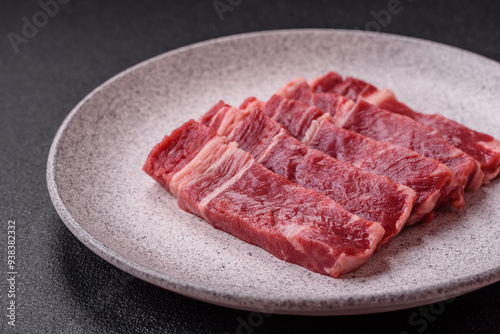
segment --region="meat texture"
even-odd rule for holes
[[[252,98],[247,99],[240,107],[250,109],[256,107],[262,108],[264,114],[282,124],[295,137],[304,143],[337,159],[346,162],[371,173],[388,177],[398,183],[408,186],[416,192],[416,200],[407,225],[423,220],[428,221],[432,220],[434,209],[438,200],[442,195],[447,196],[446,192],[457,186],[457,181],[452,172],[448,167],[434,159],[427,158],[409,149],[385,142],[375,140],[351,131],[340,128],[334,124],[331,118],[316,107],[307,105],[299,101],[284,98],[275,94],[268,102],[264,103]]]
[[[447,197],[442,197],[439,204],[443,205],[450,202],[458,208],[463,207],[464,203],[464,189],[469,188],[477,189],[481,184],[484,176],[481,170],[479,163],[466,153],[452,145],[431,128],[410,118],[390,112],[370,104],[363,100],[355,102],[335,93],[314,93],[311,88],[302,77],[287,84],[286,88],[279,91],[283,94],[309,104],[322,108],[333,117],[334,123],[338,126],[374,139],[388,142],[411,149],[427,157],[433,158],[447,165],[454,173],[460,186],[452,190]]]
[[[279,123],[265,116],[259,108],[251,108],[251,110],[239,110],[229,106],[221,101],[200,118],[199,122],[213,128],[221,136],[226,137],[228,141],[235,141],[240,148],[252,154],[255,159],[263,166],[297,184],[312,189],[328,196],[349,211],[365,219],[379,223],[385,228],[385,235],[379,245],[381,247],[397,235],[400,231],[409,217],[416,197],[415,192],[410,188],[397,183],[386,177],[372,174],[345,162],[340,161],[317,150],[310,148],[296,139]]]
[[[190,120],[167,136],[152,149],[143,168],[145,172],[155,179],[167,190],[177,197],[179,207],[202,218],[216,228],[223,230],[247,242],[258,245],[278,258],[297,264],[316,272],[336,277],[357,268],[370,258],[384,234],[384,229],[377,223],[366,220],[347,211],[330,198],[317,192],[300,186],[268,170],[254,160],[250,154],[238,148],[236,143],[227,143],[213,130],[197,122]]]
[[[409,117],[434,129],[446,140],[472,157],[479,162],[481,170],[484,174],[482,184],[487,184],[500,173],[500,141],[487,134],[482,133],[469,128],[457,122],[447,118],[439,114],[426,114],[415,111],[398,100],[393,92],[386,88],[379,90],[372,85],[361,80],[350,77],[344,78],[338,74],[333,72],[330,72],[311,81],[311,87],[316,92],[332,92],[356,101],[360,100],[364,100],[374,105],[391,112]]]

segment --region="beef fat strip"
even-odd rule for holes
[[[464,203],[464,191],[466,187],[476,189],[481,185],[484,175],[481,170],[479,163],[466,153],[455,147],[445,140],[433,129],[421,123],[404,116],[392,113],[372,105],[362,100],[356,103],[342,96],[332,93],[314,93],[303,78],[299,78],[290,82],[283,88],[279,90],[279,94],[286,97],[296,99],[311,105],[326,109],[333,118],[334,123],[338,126],[374,139],[388,142],[411,149],[427,157],[436,159],[449,167],[454,173],[459,183],[460,187],[455,188],[449,199],[442,198],[438,205],[444,205],[451,199],[453,205],[458,208],[463,207]]]
[[[263,166],[297,184],[312,189],[328,196],[349,211],[365,219],[379,223],[385,228],[385,235],[379,245],[381,247],[397,235],[405,224],[410,215],[416,196],[415,192],[410,188],[399,184],[386,177],[372,174],[347,163],[340,161],[321,152],[310,148],[296,139],[279,123],[265,116],[259,109],[247,110],[238,110],[220,101],[198,120],[217,131],[218,135],[226,137],[230,141],[235,141],[240,148],[250,153]]]
[[[350,77],[344,78],[338,74],[333,72],[328,73],[315,79],[310,82],[312,89],[316,92],[331,92],[345,96],[353,101],[364,100],[374,105],[386,110],[409,117],[417,121],[427,125],[434,129],[445,139],[455,146],[471,156],[480,163],[481,169],[484,174],[483,184],[487,184],[500,173],[500,141],[491,136],[471,129],[457,122],[447,118],[439,114],[424,114],[413,110],[409,107],[397,100],[393,92],[386,88],[380,91],[375,87],[370,84],[358,79]]]
[[[349,212],[328,197],[312,190],[301,187],[270,171],[255,161],[250,154],[237,148],[237,143],[227,143],[213,130],[191,119],[155,146],[149,155],[143,169],[167,190],[177,197],[179,207],[202,218],[214,227],[227,232],[245,241],[259,246],[279,258],[302,266],[313,271],[335,277],[355,269],[369,260],[384,234],[384,229],[377,223],[365,220]]]
[[[371,173],[385,176],[400,184],[406,185],[416,192],[416,200],[411,215],[406,224],[410,225],[422,220],[429,222],[433,217],[433,211],[444,188],[452,188],[458,185],[452,171],[444,165],[433,159],[427,158],[411,150],[388,143],[374,140],[356,133],[335,126],[329,117],[316,107],[307,105],[301,102],[275,95],[266,103],[258,101],[254,98],[249,98],[240,107],[244,109],[261,108],[263,113],[282,124],[295,137],[310,147],[318,150],[339,160],[346,162]]]

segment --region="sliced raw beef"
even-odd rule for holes
[[[335,277],[355,269],[370,259],[385,230],[377,223],[365,220],[347,211],[327,196],[295,184],[265,168],[254,160],[249,153],[237,148],[236,142],[226,144],[213,129],[191,120],[174,131],[153,148],[142,169],[178,198],[178,204],[182,209],[195,214],[204,219],[214,227],[225,231],[247,242],[258,245],[278,258],[297,264],[314,271]]]
[[[483,184],[486,184],[500,173],[500,141],[489,135],[476,131],[443,116],[438,114],[424,114],[413,110],[404,104],[397,100],[393,92],[388,89],[384,89],[380,91],[375,87],[361,80],[349,77],[344,79],[339,75],[333,72],[330,72],[325,75],[315,79],[310,83],[315,92],[333,92],[340,95],[343,95],[353,100],[358,100],[362,99],[374,105],[392,112],[406,116],[429,126],[434,129],[445,139],[455,146],[471,156],[480,163],[481,169],[484,174]]]
[[[484,176],[477,161],[464,152],[452,145],[431,128],[410,118],[390,112],[370,104],[363,100],[355,102],[335,93],[314,93],[302,77],[291,82],[279,91],[280,94],[295,98],[306,103],[325,108],[324,112],[329,113],[333,118],[334,123],[338,126],[374,139],[388,142],[411,149],[427,157],[436,159],[445,164],[454,172],[460,185],[451,194],[452,204],[458,208],[463,207],[464,203],[464,191],[466,187],[477,189],[481,184]],[[442,199],[441,204],[446,204],[448,200]]]
[[[226,137],[228,141],[235,141],[240,148],[252,154],[255,159],[263,166],[297,184],[324,194],[331,198],[347,210],[367,220],[379,222],[385,228],[385,235],[379,245],[379,249],[398,234],[410,215],[416,195],[414,191],[408,187],[399,184],[386,177],[373,174],[358,168],[348,163],[340,161],[321,152],[310,148],[296,139],[279,123],[267,117],[257,107],[250,111],[233,108],[220,101],[198,120],[217,131],[218,135]]]
[[[430,221],[433,216],[433,210],[443,191],[445,197],[450,190],[457,187],[458,183],[451,170],[443,164],[433,159],[427,158],[411,150],[385,142],[377,141],[356,133],[337,127],[327,115],[323,115],[318,108],[309,106],[299,101],[291,100],[275,95],[265,104],[249,97],[240,108],[252,109],[256,106],[263,109],[264,114],[279,122],[290,131],[293,136],[315,149],[323,152],[337,159],[354,165],[371,173],[386,176],[398,183],[408,186],[416,192],[417,196],[413,210],[407,224],[411,224],[421,220]],[[308,125],[300,122],[305,119],[311,120]]]

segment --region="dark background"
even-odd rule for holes
[[[59,6],[58,11],[15,51],[8,37],[12,33],[22,36],[23,16],[33,23],[33,16],[42,9],[37,1],[2,1],[0,5],[0,187],[0,297],[0,332],[43,333],[235,333],[239,328],[248,333],[328,333],[339,332],[422,333],[500,333],[500,282],[460,297],[451,302],[386,313],[344,317],[260,316],[247,312],[219,307],[180,296],[137,279],[113,267],[92,253],[69,232],[52,206],[46,187],[45,174],[48,152],[55,133],[71,109],[94,88],[112,76],[141,61],[176,48],[212,38],[253,31],[289,28],[323,28],[364,29],[369,22],[376,22],[370,11],[386,10],[389,1],[272,1],[233,0],[233,10],[224,12],[222,21],[211,1],[73,1]],[[459,47],[500,61],[500,6],[498,1],[401,1],[402,11],[380,27],[383,32],[417,37]],[[7,223],[10,219],[16,221],[17,272],[16,295],[16,328],[7,325]],[[242,322],[256,325],[243,329]]]

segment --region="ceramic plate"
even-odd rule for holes
[[[428,113],[439,112],[470,127],[499,137],[500,120],[499,105],[500,65],[496,62],[462,50],[430,42],[392,35],[340,30],[287,30],[238,35],[200,43],[169,52],[139,64],[114,77],[96,89],[72,110],[55,137],[48,160],[48,186],[55,208],[72,233],[95,253],[126,272],[159,286],[190,297],[225,306],[248,310],[288,314],[327,315],[370,313],[406,308],[452,298],[500,280],[500,184],[498,180],[466,196],[466,206],[459,210],[447,207],[439,211],[433,223],[409,228],[356,272],[334,279],[279,260],[257,247],[246,243],[214,228],[200,219],[179,209],[173,196],[166,192],[141,170],[150,149],[167,134],[190,118],[196,119],[220,99],[236,106],[250,95],[265,101],[281,86],[295,77],[304,76],[309,79],[331,70],[362,78],[380,87],[391,87],[400,99],[417,110]]]

